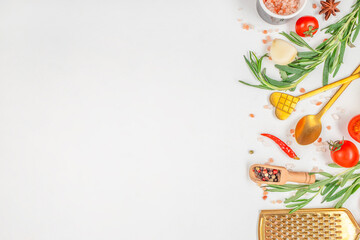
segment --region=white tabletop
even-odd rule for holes
[[[73,0],[57,1],[38,0],[34,1],[2,0],[0,7],[0,208],[0,240],[80,240],[111,239],[134,240],[222,240],[257,239],[258,214],[261,209],[285,208],[282,204],[275,204],[271,201],[283,200],[286,194],[270,194],[266,202],[262,198],[262,190],[248,179],[248,165],[255,163],[265,163],[270,158],[274,158],[274,164],[291,167],[295,170],[309,171],[315,167],[331,171],[325,164],[330,162],[329,153],[320,151],[317,146],[298,146],[290,135],[290,130],[303,115],[317,112],[320,108],[313,101],[325,101],[334,91],[322,94],[299,104],[298,111],[285,121],[278,121],[271,110],[267,109],[269,92],[240,85],[239,79],[257,83],[242,58],[250,49],[263,54],[268,46],[261,43],[266,37],[262,30],[293,30],[294,20],[287,25],[276,27],[264,23],[258,16],[255,9],[255,0],[209,1],[202,0],[188,1]],[[349,137],[346,128],[349,119],[360,112],[360,82],[353,82],[323,119],[324,126],[332,126],[331,130],[324,129],[321,137],[325,140]],[[302,160],[296,161],[287,158],[272,141],[259,142],[258,137],[261,132],[270,132],[291,143]],[[347,48],[343,66],[336,79],[349,75],[359,63],[360,48]],[[299,86],[309,90],[321,86],[321,70],[320,66]],[[345,204],[360,221],[359,192]],[[341,1],[341,17],[349,11],[352,1]],[[326,37],[319,35],[309,42],[315,45]],[[331,207],[331,204],[321,206],[320,199],[308,207]],[[310,5],[304,13],[317,15],[318,10],[313,10]],[[252,24],[255,29],[243,30],[242,23]],[[328,22],[320,21],[322,27],[336,19],[332,17]],[[279,33],[273,32],[271,38],[280,37]],[[256,151],[250,156],[248,150]],[[336,121],[333,114],[340,116]]]

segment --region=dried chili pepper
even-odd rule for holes
[[[281,140],[273,135],[264,133],[261,134],[261,135],[269,138],[275,142],[289,157],[295,159],[295,160],[299,160],[300,159],[290,147]]]

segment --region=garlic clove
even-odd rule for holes
[[[273,61],[277,64],[282,65],[286,65],[294,61],[297,55],[297,51],[295,47],[286,41],[285,41],[281,39],[274,39],[270,50],[270,55]]]

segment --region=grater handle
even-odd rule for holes
[[[288,173],[289,173],[287,181],[292,182],[308,184],[310,184],[314,183],[316,179],[315,176],[316,175],[311,175],[307,172],[293,172],[289,171]]]

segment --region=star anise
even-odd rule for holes
[[[336,12],[340,12],[340,11],[337,7],[340,3],[340,1],[336,2],[334,1],[336,0],[327,0],[325,1],[320,1],[321,5],[321,12],[320,10],[319,14],[325,14],[325,20],[329,20],[327,19],[332,15],[336,16]]]

